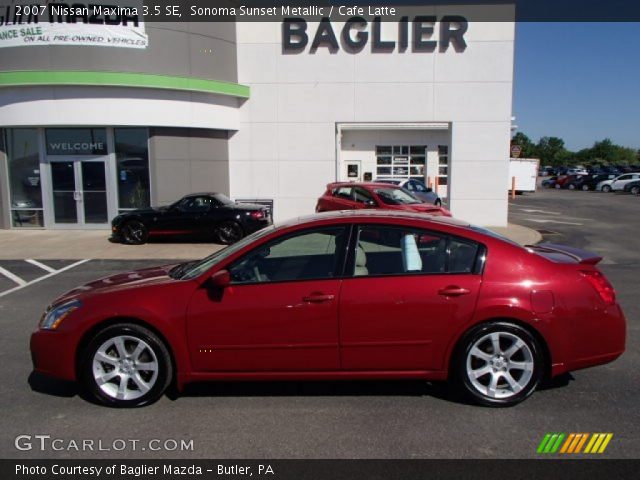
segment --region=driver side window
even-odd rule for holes
[[[347,231],[345,227],[333,227],[299,233],[275,241],[263,246],[259,247],[231,265],[228,269],[231,275],[231,284],[239,284],[327,279],[334,278],[338,272],[339,264],[338,259],[342,256]]]

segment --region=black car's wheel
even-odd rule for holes
[[[555,186],[554,184],[555,189],[561,189],[561,185],[556,183]]]
[[[134,245],[138,245],[146,243],[148,239],[148,231],[145,225],[141,222],[137,220],[130,220],[122,226],[122,237],[125,243]]]
[[[602,190],[602,192],[608,193],[612,191],[612,189],[610,185],[604,185],[601,190]]]
[[[225,221],[218,225],[215,230],[215,234],[217,238],[221,243],[229,245],[234,243],[240,240],[243,236],[243,232],[242,228],[238,223],[231,221]]]
[[[585,191],[589,191],[590,189],[588,185],[584,184],[583,186],[582,184],[582,190]]]
[[[636,185],[635,185],[631,187],[630,192],[634,195],[640,195],[640,186]]]
[[[575,190],[576,188],[577,187],[573,184],[569,184],[568,187],[569,190]]]
[[[476,326],[463,337],[457,349],[452,368],[452,378],[464,394],[473,401],[484,406],[499,407],[512,406],[524,400],[533,393],[543,377],[544,363],[541,348],[537,341],[526,329],[508,322],[494,322]]]
[[[153,403],[162,396],[172,380],[172,364],[169,352],[161,339],[151,331],[138,325],[125,323],[108,326],[91,340],[80,358],[79,376],[83,386],[89,395],[103,405],[117,407],[137,407]]]

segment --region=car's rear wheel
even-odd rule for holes
[[[601,191],[607,193],[611,192],[612,188],[610,185],[604,185],[601,190],[603,190]]]
[[[243,232],[242,228],[238,223],[231,221],[222,222],[216,229],[215,234],[216,236],[221,243],[229,245],[234,243],[240,240],[243,236]]]
[[[561,185],[556,183],[554,186],[556,189],[561,189]]]
[[[589,186],[585,184],[585,185],[582,186],[582,190],[585,191],[589,191]]]
[[[116,407],[137,407],[152,403],[162,396],[172,379],[172,364],[170,354],[161,339],[154,332],[135,324],[117,324],[105,328],[92,339],[85,350],[80,363],[80,376],[83,386],[90,395],[101,404]]]
[[[576,188],[574,184],[569,184],[568,187],[569,190],[575,190],[575,188]]]
[[[141,222],[137,220],[131,220],[124,224],[122,228],[122,236],[126,244],[138,245],[146,243],[149,235],[148,230],[145,225]]]
[[[640,186],[633,186],[632,188],[631,186],[630,192],[634,195],[640,195]]]
[[[532,394],[543,377],[544,363],[541,347],[535,337],[522,327],[508,322],[493,322],[475,327],[464,336],[457,351],[453,373],[459,387],[468,398],[482,405],[495,407],[512,406],[522,401]]]

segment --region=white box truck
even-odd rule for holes
[[[515,178],[515,189],[516,193],[535,192],[537,184],[537,178],[539,167],[539,159],[527,159],[511,158],[510,160],[508,184],[508,190],[511,191],[513,187],[513,182]]]

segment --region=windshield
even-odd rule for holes
[[[248,236],[234,244],[222,249],[203,259],[198,261],[184,263],[177,266],[169,272],[172,277],[177,279],[190,280],[195,278],[201,275],[219,262],[227,258],[247,245],[256,240],[265,236],[274,230],[275,226],[269,226],[254,233]]]
[[[377,188],[373,191],[381,198],[382,202],[388,205],[417,204],[422,203],[420,200],[407,191],[403,189],[399,188],[393,188]]]

